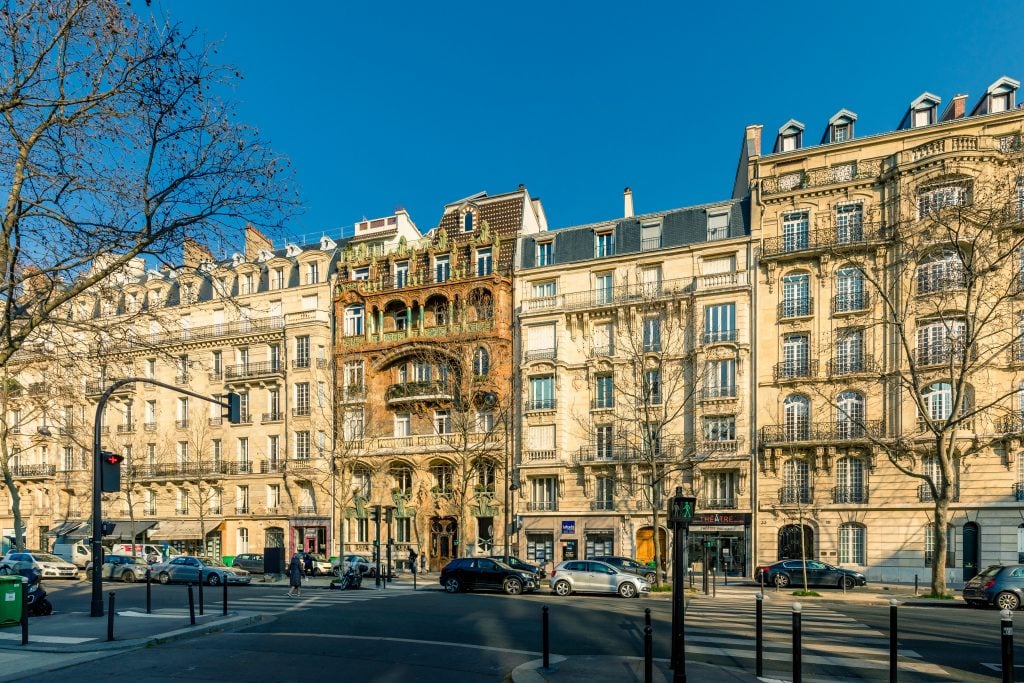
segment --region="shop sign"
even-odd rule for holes
[[[561,523],[561,533],[564,535],[570,535],[575,534],[575,520],[563,520]]]
[[[751,513],[698,513],[693,516],[692,525],[713,526],[740,526],[749,525],[751,521]]]

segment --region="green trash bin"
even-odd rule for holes
[[[19,575],[12,576],[0,576],[0,626],[9,626],[21,623],[23,591],[22,584],[27,583],[27,579]]]

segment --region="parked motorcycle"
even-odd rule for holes
[[[41,583],[41,571],[37,569],[33,569],[23,573],[28,579],[28,588],[25,595],[26,605],[26,611],[29,616],[49,616],[53,611],[53,604],[47,599],[47,594]]]
[[[348,589],[356,589],[360,588],[362,580],[362,576],[358,568],[353,564],[344,573],[339,584],[339,589],[343,590]]]

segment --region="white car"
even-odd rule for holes
[[[42,578],[58,578],[77,579],[79,575],[79,567],[52,554],[33,551],[24,551],[10,550],[0,561],[0,575],[20,574],[25,575],[32,569],[39,569]]]
[[[605,562],[590,560],[586,561],[564,561],[556,566],[549,577],[549,586],[558,596],[567,596],[575,592],[616,593],[625,598],[632,598],[650,592],[650,583],[638,575],[621,570]]]

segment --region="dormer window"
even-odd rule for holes
[[[409,261],[401,261],[394,264],[394,280],[396,288],[401,288],[407,286],[408,282],[409,266]]]
[[[247,273],[243,275],[240,293],[245,294],[255,293],[254,280],[253,276],[251,273]]]
[[[839,143],[847,141],[854,137],[854,124],[857,118],[856,114],[846,109],[841,109],[829,119],[827,128],[822,140],[822,144],[831,143]]]
[[[595,234],[595,257],[600,258],[614,255],[614,233],[610,231]]]
[[[1011,110],[1015,107],[1015,95],[1020,86],[1019,81],[1003,76],[987,88],[984,96],[980,100],[970,115],[999,113]]]
[[[278,267],[273,270],[272,275],[272,289],[283,289],[285,280],[284,279],[284,267]]]
[[[467,211],[463,217],[463,232],[472,232],[474,228],[474,217],[472,211]]]
[[[934,122],[934,108],[929,107],[914,110],[913,119],[915,128],[929,125]]]
[[[791,119],[779,129],[776,143],[775,152],[784,152],[796,150],[802,147],[802,135],[804,130],[804,126],[801,122]]]
[[[851,129],[851,124],[848,123],[833,125],[832,138],[832,142],[838,143],[846,141],[852,138]]]
[[[319,282],[319,264],[315,262],[307,264],[306,284],[315,284]]]
[[[645,223],[641,224],[641,251],[660,249],[662,245],[662,225],[660,221]]]
[[[351,274],[351,279],[354,281],[367,281],[369,278],[369,267],[361,267],[352,269]]]
[[[917,128],[930,125],[937,121],[937,115],[938,107],[941,102],[941,98],[926,91],[913,100],[910,104],[908,112],[900,126],[902,128]]]
[[[553,243],[550,241],[536,243],[536,266],[545,266],[553,264]]]
[[[1007,93],[996,94],[990,95],[989,108],[989,113],[997,113],[1007,111],[1011,108],[1010,100],[1011,94],[1007,92]]]
[[[729,212],[721,212],[719,213],[709,213],[707,217],[707,239],[710,241],[725,239],[729,236]]]

